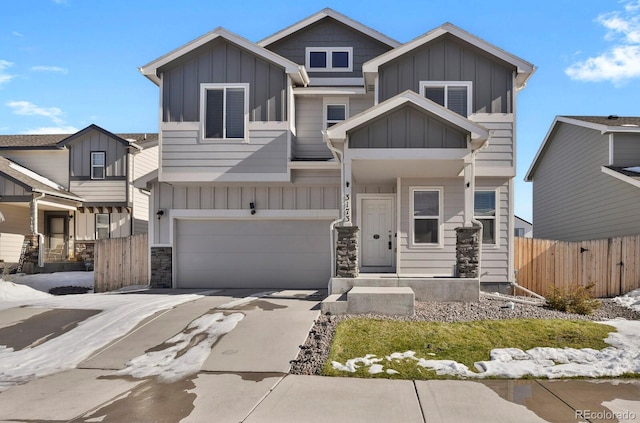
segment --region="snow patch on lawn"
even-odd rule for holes
[[[0,279],[0,301],[7,302],[21,301],[45,298],[51,297],[51,295],[34,289],[28,286],[6,281]]]
[[[615,301],[620,304],[635,311],[640,312],[640,288],[630,292],[622,296],[614,298]]]

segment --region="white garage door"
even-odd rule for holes
[[[326,288],[330,274],[330,237],[329,232],[330,220],[177,220],[176,231],[176,272],[177,286],[183,288],[294,288],[298,289],[319,288]]]

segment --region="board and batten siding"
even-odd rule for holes
[[[105,178],[127,176],[127,147],[120,142],[108,136],[100,131],[92,130],[82,137],[67,144],[69,151],[69,176],[72,178],[91,178],[91,152],[105,152]]]
[[[640,134],[618,134],[613,134],[613,156],[611,161],[611,165],[616,166],[640,166]]]
[[[489,114],[479,113],[471,116],[469,119],[487,128],[490,132],[490,136],[487,147],[479,151],[476,157],[476,168],[484,168],[489,172],[497,167],[504,168],[513,168],[515,164],[514,161],[514,126],[512,114]]]
[[[21,185],[14,182],[10,179],[5,177],[0,176],[0,196],[8,197],[15,196],[21,196],[19,197],[27,196],[31,196],[31,191],[26,189]]]
[[[131,183],[131,189],[132,193],[130,198],[133,198],[133,204],[132,217],[133,219],[132,234],[148,233],[149,212],[150,192],[136,188]],[[159,147],[156,145],[152,147],[145,148],[139,153],[134,156],[132,161],[133,165],[132,175],[134,180],[154,171],[158,168],[158,161]]]
[[[244,210],[249,211],[251,202],[255,203],[257,213],[262,210],[338,210],[340,201],[339,185],[296,185],[292,184],[276,185],[242,185],[230,186],[226,185],[206,186],[174,186],[164,183],[154,183],[152,188],[153,210],[165,210],[165,214],[172,209],[209,210]],[[154,244],[169,244],[169,228],[170,220],[166,214],[160,219],[153,219]]]
[[[83,213],[76,212],[74,220],[75,234],[75,241],[91,241],[95,240],[95,219],[96,213],[83,212]],[[125,211],[121,212],[122,213],[114,212],[110,213],[110,238],[116,238],[125,237],[131,235],[131,215]]]
[[[473,82],[472,93],[472,113],[513,113],[512,99],[513,95],[513,70],[492,57],[468,46],[463,42],[450,36],[444,36],[411,51],[388,63],[382,65],[379,70],[379,102],[384,101],[406,90],[411,90],[419,94],[419,81],[469,81]]]
[[[191,182],[232,181],[242,180],[243,175],[252,175],[260,180],[284,180],[287,176],[287,148],[289,133],[286,123],[269,124],[270,129],[253,129],[261,127],[261,123],[254,123],[249,125],[249,141],[200,141],[199,129],[191,123],[183,130],[164,129],[162,133],[161,158],[161,170],[162,180]]]
[[[69,151],[65,149],[59,150],[51,150],[2,150],[2,156],[55,182],[68,189],[69,177],[69,167],[68,163]]]
[[[84,199],[84,203],[116,203],[123,204],[127,202],[127,182],[124,178],[119,180],[74,180],[70,181],[70,191]]]
[[[354,130],[349,133],[349,148],[355,148],[467,148],[467,134],[447,122],[428,115],[415,107],[407,105],[399,108],[385,115]]]
[[[286,121],[286,103],[287,79],[284,69],[261,58],[225,40],[217,38],[162,69],[162,102],[163,122],[196,122],[200,120],[200,83],[249,83],[249,120],[254,121]]]
[[[634,186],[602,172],[601,167],[609,164],[609,137],[599,131],[565,123],[559,121],[533,174],[533,205],[534,237],[567,241],[575,241],[623,236],[640,233],[640,221],[635,213],[640,207],[640,190]]]
[[[334,77],[341,77],[345,78],[362,77],[362,64],[388,51],[391,47],[331,18],[327,17],[298,31],[291,35],[273,43],[266,48],[300,65],[305,65],[306,57],[306,47],[353,47],[353,63],[352,72],[312,72],[309,68],[307,71],[310,77],[319,77],[323,78]]]
[[[447,178],[445,179],[401,179],[401,185],[400,208],[401,212],[400,225],[397,236],[400,250],[400,261],[397,265],[397,270],[400,276],[422,275],[429,276],[453,276],[456,262],[456,228],[463,226],[464,194],[463,178]],[[509,282],[508,266],[509,210],[508,204],[509,198],[509,184],[508,179],[500,178],[478,178],[476,182],[476,190],[498,190],[497,202],[499,210],[498,215],[498,246],[490,245],[483,245],[481,269],[482,275],[481,282]],[[443,247],[411,246],[411,230],[410,221],[412,214],[410,207],[410,191],[411,187],[441,187],[443,191]]]
[[[296,133],[293,143],[292,149],[294,158],[303,159],[327,159],[334,158],[323,139],[322,132],[324,128],[323,115],[323,101],[331,101],[332,96],[326,96],[296,95],[295,99]],[[348,117],[354,116],[373,106],[374,102],[373,93],[363,95],[358,95],[348,96],[348,113]],[[343,99],[347,96],[336,96]]]

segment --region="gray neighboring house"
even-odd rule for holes
[[[640,234],[640,221],[636,215],[640,205],[640,117],[621,117],[613,116],[557,116],[551,126],[528,171],[525,180],[533,183],[533,203],[534,237],[567,241],[577,241]]]
[[[379,278],[379,283],[397,286],[405,281],[434,281],[446,291],[458,282],[456,229],[484,224],[481,270],[471,280],[486,282],[514,281],[513,259],[515,148],[516,97],[534,71],[533,65],[447,22],[404,45],[331,9],[325,9],[256,43],[219,28],[139,68],[160,89],[160,164],[157,173],[135,182],[151,191],[154,218],[150,223],[151,277],[153,286],[189,288],[323,288],[345,275],[354,279]]]
[[[36,258],[39,263],[81,260],[91,260],[93,256],[93,245],[96,239],[122,237],[137,233],[147,233],[149,214],[149,193],[133,186],[134,180],[157,169],[158,157],[157,134],[114,134],[96,125],[92,125],[74,134],[36,135],[0,135],[0,261],[18,263],[25,236],[31,236],[32,245],[28,247],[39,251]]]
[[[514,216],[515,220],[514,221],[514,235],[517,237],[525,237],[529,238],[533,237],[533,224],[523,219],[518,216]]]

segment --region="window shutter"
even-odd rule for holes
[[[223,129],[224,93],[222,89],[208,89],[206,92],[206,109],[205,138],[223,138]]]
[[[243,88],[228,88],[226,91],[227,98],[226,99],[226,138],[244,138],[245,132],[244,126],[245,124],[245,97]]]

